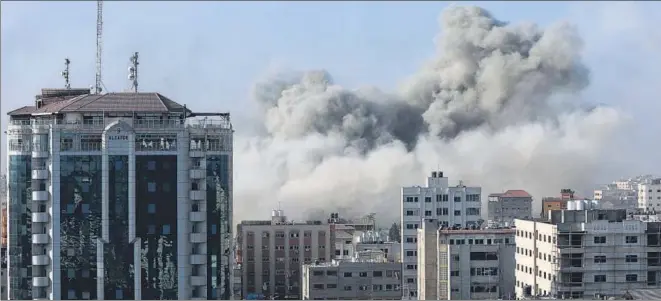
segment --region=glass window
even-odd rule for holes
[[[153,214],[154,214],[156,210],[155,205],[156,204],[151,203],[153,204],[148,204],[148,213]]]
[[[114,160],[114,167],[116,171],[118,171],[122,169],[123,168],[123,164],[121,163],[124,163],[120,160],[116,160],[115,162]]]
[[[216,224],[212,224],[211,227],[211,234],[214,235],[217,233],[217,226]]]
[[[119,300],[123,299],[123,293],[122,289],[116,289],[115,294],[115,299]]]
[[[70,268],[71,269],[67,269],[67,277],[71,279],[75,278],[75,270]]]
[[[149,182],[148,185],[148,191],[151,192],[155,192],[156,190],[156,183],[154,182]]]
[[[171,188],[169,183],[163,183],[162,186],[163,192],[167,192],[166,193],[171,191]]]
[[[69,289],[68,292],[68,299],[76,299],[76,293],[74,289]]]
[[[85,214],[89,214],[90,212],[90,205],[88,204],[82,204],[82,212]]]
[[[89,278],[90,274],[90,273],[89,269],[83,269],[82,272],[82,277],[85,278]]]
[[[66,209],[66,213],[72,214],[73,212],[74,214],[75,209],[75,205],[73,204],[67,204]]]
[[[170,225],[163,225],[163,233],[161,233],[165,235],[170,234]]]
[[[156,162],[154,161],[148,161],[148,162],[147,166],[148,170],[156,170]]]
[[[155,234],[155,225],[148,225],[148,234]]]
[[[82,190],[82,192],[86,192],[85,193],[89,192],[90,185],[88,184],[83,184],[82,186],[81,184]]]

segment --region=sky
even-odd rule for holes
[[[140,55],[140,86],[142,91],[157,91],[197,111],[230,111],[238,134],[248,135],[258,117],[256,107],[250,98],[250,89],[257,79],[274,70],[300,70],[324,68],[332,74],[336,82],[347,87],[374,86],[386,91],[394,90],[406,76],[416,71],[434,52],[434,38],[439,30],[438,15],[450,2],[178,2],[111,1],[104,3],[103,52],[103,83],[111,93],[128,89],[127,70],[130,55],[137,51]],[[658,89],[661,79],[661,2],[461,2],[461,5],[479,5],[489,10],[499,19],[514,22],[530,21],[545,26],[557,21],[566,20],[577,25],[585,41],[585,60],[591,70],[591,83],[584,96],[594,102],[614,106],[630,117],[631,126],[627,141],[632,150],[625,154],[631,157],[632,171],[643,173],[659,173],[661,166],[660,154],[661,127]],[[1,6],[1,106],[3,128],[8,123],[7,111],[32,103],[41,88],[64,87],[64,81],[60,75],[66,56],[71,60],[71,81],[73,87],[88,87],[94,83],[95,63],[96,1],[56,2],[2,2]],[[3,134],[2,151],[7,150]],[[2,155],[3,171],[6,158]]]

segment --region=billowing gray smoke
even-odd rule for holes
[[[305,72],[301,74],[278,74],[256,85],[255,98],[263,109],[266,133],[264,137],[239,140],[237,160],[237,187],[236,202],[247,207],[237,208],[238,218],[266,214],[253,211],[256,204],[273,206],[279,201],[294,216],[308,210],[335,210],[339,208],[351,208],[358,213],[376,212],[391,217],[398,216],[399,188],[404,185],[420,185],[428,171],[441,167],[452,180],[462,179],[483,187],[485,193],[507,189],[526,189],[532,192],[553,194],[565,185],[583,185],[602,140],[618,121],[617,113],[604,107],[586,111],[577,100],[578,92],[588,85],[588,71],[581,61],[582,42],[574,27],[562,23],[542,30],[532,24],[511,25],[496,19],[480,7],[460,7],[452,6],[441,14],[441,33],[437,40],[438,56],[405,83],[400,93],[389,94],[371,90],[349,90],[334,84],[330,75],[324,71]],[[572,165],[553,164],[553,160],[561,160]]]

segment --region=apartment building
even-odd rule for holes
[[[401,264],[387,261],[380,251],[357,252],[355,259],[347,260],[334,260],[330,262],[306,264],[302,268],[302,300],[401,300],[402,296],[400,275],[401,271]],[[381,253],[380,257],[367,253]],[[368,258],[362,258],[364,253]]]
[[[438,222],[434,220],[424,220],[417,232],[417,239],[418,243],[417,256],[418,260],[417,265],[417,288],[418,298],[422,300],[438,300],[438,252],[439,248],[438,241]]]
[[[455,186],[449,186],[448,179],[441,171],[434,171],[427,179],[426,186],[403,187],[401,194],[401,228],[400,233],[402,240],[402,285],[404,290],[408,292],[408,297],[417,297],[417,249],[417,230],[422,224],[424,219],[434,219],[440,226],[469,228],[478,226],[481,219],[481,187],[468,187],[460,183]]]
[[[524,190],[508,190],[503,193],[493,193],[488,196],[488,220],[500,223],[505,223],[512,224],[515,219],[527,219],[532,218],[532,204],[533,200],[531,195]]]
[[[638,207],[646,209],[649,211],[661,212],[661,177],[656,179],[651,179],[638,185]]]
[[[540,216],[542,219],[546,219],[550,215],[548,215],[550,211],[567,209],[567,202],[575,199],[574,191],[570,189],[561,189],[560,197],[544,197],[542,200],[542,210]]]
[[[357,252],[376,250],[383,252],[386,259],[391,262],[399,261],[401,248],[401,244],[397,242],[389,241],[389,237],[385,231],[355,231],[349,232],[345,230],[339,230],[340,228],[347,229],[341,224],[335,224],[335,259],[343,259],[348,260],[355,257]]]
[[[197,113],[161,94],[148,92],[91,94],[89,89],[43,89],[33,104],[9,112],[10,121],[7,130],[7,174],[9,299],[59,299],[227,299],[231,296],[232,206],[232,127],[229,113]]]
[[[241,295],[243,299],[250,298],[301,298],[301,264],[317,262],[326,262],[332,260],[334,253],[334,225],[321,221],[293,222],[288,220],[282,210],[273,210],[271,220],[259,221],[243,221],[237,225],[237,262],[242,268],[238,271],[241,275]]]
[[[514,273],[515,259],[515,229],[488,229],[465,229],[461,230],[443,229],[438,230],[438,275],[437,300],[455,300],[514,299],[515,277]]]
[[[646,218],[642,220],[630,215],[624,209],[612,210],[591,209],[593,210],[566,210],[552,211],[548,220],[516,220],[516,297],[545,296],[561,299],[621,297],[631,291],[645,289],[656,289],[661,287],[661,222],[653,222]]]

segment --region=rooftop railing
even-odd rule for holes
[[[232,126],[229,118],[206,118],[202,119],[196,118],[190,118],[185,120],[177,119],[139,119],[135,118],[132,123],[134,128],[140,129],[149,128],[157,129],[162,128],[181,128],[185,127],[197,129],[224,129],[231,130]],[[10,120],[10,126],[17,126],[21,127],[34,126],[41,126],[46,125],[70,128],[103,128],[107,124],[105,119],[85,120],[63,120],[41,119],[19,120]]]

